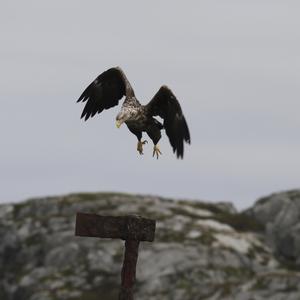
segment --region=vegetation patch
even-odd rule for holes
[[[28,200],[28,201],[20,203],[14,204],[13,209],[13,215],[14,219],[19,218],[20,212],[22,209],[30,205],[30,201],[32,200]]]
[[[240,280],[245,279],[252,278],[250,277],[254,276],[254,272],[250,269],[244,268],[237,268],[229,266],[227,266],[222,269],[226,274],[228,279],[228,277],[229,277]]]
[[[119,290],[119,286],[115,280],[110,280],[108,279],[104,281],[96,288],[90,289],[91,290],[82,291],[82,294],[78,297],[70,299],[71,300],[100,300],[98,299],[113,300],[118,299]]]
[[[300,272],[300,265],[298,264],[296,264],[295,260],[288,260],[281,257],[278,257],[278,259],[281,265],[284,269],[289,269],[287,270],[293,271]]]
[[[195,214],[182,208],[178,207],[171,207],[170,209],[174,214],[175,215],[180,215],[188,217],[194,219],[198,219],[200,218],[198,214],[195,213]]]
[[[179,202],[178,200],[178,204],[183,205],[188,205],[192,207],[197,209],[201,209],[206,210],[212,213],[217,214],[223,213],[224,211],[215,204],[193,201],[195,202],[189,201],[180,200]]]
[[[217,239],[213,236],[212,232],[208,231],[203,231],[205,232],[202,232],[201,236],[196,240],[198,240],[203,244],[209,246],[211,246],[216,240]]]
[[[254,219],[250,217],[244,213],[239,213],[235,214],[225,213],[223,212],[222,214],[218,214],[212,217],[214,219],[222,223],[228,224],[236,230],[240,232],[260,232],[264,231],[265,227]]]
[[[184,232],[180,232],[168,230],[160,230],[160,231],[156,233],[155,240],[158,242],[165,242],[163,243],[175,242],[182,243],[185,239],[185,234]]]
[[[255,282],[255,283],[252,288],[252,290],[262,290],[267,288],[268,287],[268,283],[266,279],[267,278],[262,277],[258,277]]]

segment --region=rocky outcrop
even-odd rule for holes
[[[163,199],[159,197],[119,194],[97,193],[99,194],[79,194],[30,200],[19,204],[0,206],[0,300],[56,300],[60,299],[87,300],[101,299],[108,300],[117,299],[123,255],[123,242],[116,240],[100,240],[96,238],[74,237],[75,212],[91,212],[108,215],[137,214],[157,220],[156,238],[154,243],[141,243],[137,273],[136,299],[155,300],[235,299],[239,300],[256,299],[300,299],[300,274],[281,265],[272,252],[272,245],[266,243],[265,228],[269,226],[263,219],[276,220],[266,214],[260,219],[254,210],[239,214],[230,203],[211,204],[195,201]]]
[[[251,217],[264,226],[268,244],[273,248],[276,255],[279,259],[287,264],[291,268],[300,268],[300,190],[293,190],[291,191],[283,192],[270,195],[270,196],[259,199],[254,206],[247,211],[247,215]]]

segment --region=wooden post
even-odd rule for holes
[[[119,295],[119,300],[133,300],[133,289],[136,278],[136,268],[138,256],[138,249],[140,241],[146,241],[151,242],[154,240],[155,232],[155,221],[137,216],[120,216],[116,217],[112,216],[102,216],[94,214],[81,213],[77,213],[76,220],[75,235],[80,236],[106,238],[117,238],[125,240],[125,250],[122,270],[121,273],[121,287]]]
[[[121,275],[121,287],[119,295],[119,300],[133,300],[133,289],[136,278],[136,268],[138,256],[138,253],[139,241],[136,241],[129,240],[125,241],[125,249],[123,265]]]

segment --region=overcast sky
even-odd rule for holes
[[[300,1],[255,0],[249,1],[173,1],[7,1],[3,0],[0,8],[0,202],[18,201],[30,197],[82,191],[120,191],[215,201],[233,201],[237,207],[244,208],[252,204],[258,197],[277,191],[300,187],[300,17]],[[137,98],[143,103],[147,103],[162,84],[167,84],[179,99],[190,128],[192,144],[186,147],[184,160],[177,160],[164,133],[160,145],[163,154],[159,160],[152,158],[152,143],[147,143],[143,157],[136,152],[136,137],[124,126],[117,130],[114,122],[119,106],[107,111],[85,123],[79,119],[83,106],[75,102],[86,86],[99,74],[109,68],[118,65],[122,67],[135,90]]]

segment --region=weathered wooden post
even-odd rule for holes
[[[156,222],[154,220],[143,218],[139,216],[102,216],[94,214],[81,213],[77,213],[76,220],[75,235],[78,236],[97,237],[102,238],[117,238],[125,240],[125,249],[123,265],[121,275],[121,287],[119,295],[119,300],[133,300],[133,288],[136,277],[136,267],[138,255],[138,249],[140,241],[146,241],[151,242],[154,240],[155,232],[155,226]]]

